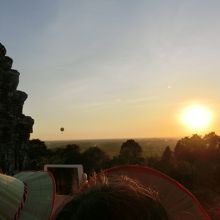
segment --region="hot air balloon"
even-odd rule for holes
[[[64,130],[63,126],[62,128],[61,126],[60,131],[63,132]]]

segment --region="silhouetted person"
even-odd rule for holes
[[[108,182],[106,177],[104,181],[100,181],[94,180],[95,183],[90,186],[73,199],[67,204],[63,208],[57,216],[56,220],[64,220],[62,219],[71,220],[138,220],[167,220],[169,219],[165,210],[160,203],[158,199],[157,194],[148,188],[141,187],[137,182],[127,177],[123,176],[121,177],[113,178]]]

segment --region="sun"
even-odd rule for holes
[[[207,128],[210,123],[212,118],[212,114],[210,110],[206,107],[201,105],[192,105],[187,107],[182,111],[181,118],[182,123],[190,129],[196,131],[205,130],[203,129]]]

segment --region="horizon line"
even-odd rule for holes
[[[115,138],[87,138],[71,139],[55,139],[43,140],[41,140],[47,142],[56,141],[84,141],[101,140],[122,140],[135,139],[133,140],[138,139],[178,139],[182,137],[171,137],[169,136],[165,137],[161,136],[163,137],[130,137],[130,138],[128,137],[124,138],[126,137],[117,138],[119,137]],[[42,139],[38,138],[33,138],[31,139],[30,140],[36,139],[40,139],[40,140]]]

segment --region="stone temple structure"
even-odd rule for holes
[[[19,81],[19,72],[11,68],[13,61],[10,57],[6,56],[6,50],[4,46],[0,43],[0,168],[8,174],[13,174],[16,172],[25,168],[26,163],[28,163],[27,158],[26,149],[27,151],[27,145],[34,122],[32,118],[23,114],[23,105],[27,97],[27,93],[17,90],[17,88]]]

